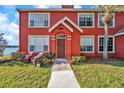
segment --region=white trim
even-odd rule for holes
[[[118,33],[113,36],[117,36],[124,35],[124,32],[120,33]]]
[[[55,36],[53,35],[49,36],[52,38],[55,38]]]
[[[71,38],[67,38],[67,40],[73,40]]]
[[[54,29],[56,29],[54,28],[58,26],[58,25],[62,23],[62,20],[59,21],[48,30],[48,32],[50,32]]]
[[[28,35],[28,37],[49,37],[49,35]]]
[[[64,22],[62,20],[62,24],[72,32],[73,32],[73,29]]]
[[[71,20],[66,16],[61,20],[65,21],[66,20],[72,24],[70,25],[72,25],[76,28],[82,33],[83,33],[83,30],[78,26]]]
[[[86,51],[81,51],[80,49],[80,53],[94,53],[95,46],[95,42],[94,44],[95,40],[94,42],[95,36],[91,35],[84,35],[86,36],[81,35],[80,38],[80,47],[81,45],[81,37],[85,37],[83,38],[87,37],[85,38],[89,37],[93,38],[93,51],[90,52]]]
[[[59,21],[53,26],[48,30],[50,32],[54,30],[52,29],[55,29],[59,24],[63,24],[69,31],[73,32],[73,29],[64,22],[61,20]]]
[[[50,39],[49,35],[28,35],[28,51],[30,51],[29,46],[29,38],[36,37],[47,37],[48,39],[48,53],[50,50]]]
[[[55,38],[51,38],[51,40],[57,40]]]
[[[66,16],[61,20],[59,21],[48,30],[50,32],[54,29],[60,24],[62,23],[62,24],[72,32],[73,32],[73,29],[64,22],[66,20],[72,25],[76,28],[82,33],[83,33],[83,30],[81,29],[73,22],[67,17]]]
[[[115,13],[111,13],[113,14],[113,26],[109,26],[109,28],[115,28]],[[98,28],[104,28],[104,26],[99,26],[99,15],[104,13],[98,13],[98,23],[97,21],[98,25]]]
[[[67,36],[67,38],[71,38],[73,36]]]
[[[108,35],[108,37],[112,37],[113,39],[113,51],[110,52],[109,50],[108,53],[115,53],[115,39],[114,35]],[[98,35],[98,53],[102,53],[104,52],[100,52],[99,49],[99,39],[100,37],[104,37],[104,35]]]
[[[78,26],[81,28],[94,28],[95,27],[94,23],[95,25],[95,20],[94,22],[95,16],[94,15],[96,14],[93,13],[78,13]],[[88,14],[93,15],[93,26],[79,26],[79,16],[80,14],[84,14],[84,15]]]
[[[31,28],[49,28],[50,26],[50,13],[46,12],[48,13],[44,12],[43,13],[39,12],[29,12],[28,15],[28,27]],[[48,26],[30,26],[30,14],[48,14]]]

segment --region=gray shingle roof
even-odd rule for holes
[[[124,35],[124,27],[122,27],[119,31],[115,33],[115,36]]]

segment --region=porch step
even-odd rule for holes
[[[67,63],[68,62],[66,58],[56,58],[55,61],[56,65],[57,64]]]

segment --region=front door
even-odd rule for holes
[[[57,35],[57,58],[64,58],[65,56],[65,35]]]

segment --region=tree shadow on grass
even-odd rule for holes
[[[8,62],[2,63],[0,63],[0,66],[8,66],[12,67],[17,66],[26,67],[31,66],[31,65],[35,67],[35,65],[34,64],[30,62],[31,63],[21,61],[17,61],[13,60]],[[52,67],[52,64],[54,63],[50,62],[46,62],[42,64],[41,67],[43,68],[47,68]]]
[[[108,61],[104,62],[103,60],[99,59],[95,60],[91,60],[93,61],[89,60],[90,61],[87,60],[86,64],[102,64],[111,65],[115,66],[124,67],[124,61],[119,59],[109,59]]]
[[[91,59],[87,59],[87,61],[82,63],[75,64],[75,65],[88,64],[100,64],[109,65],[121,67],[124,67],[124,60],[116,59],[109,59],[109,60],[105,62],[101,59],[95,58],[97,59],[93,58],[89,58]]]
[[[34,65],[31,63],[26,63],[21,61],[17,61],[11,60],[13,61],[9,61],[4,63],[0,63],[0,66],[12,66],[10,67],[16,66],[20,66],[27,67],[29,65]]]

